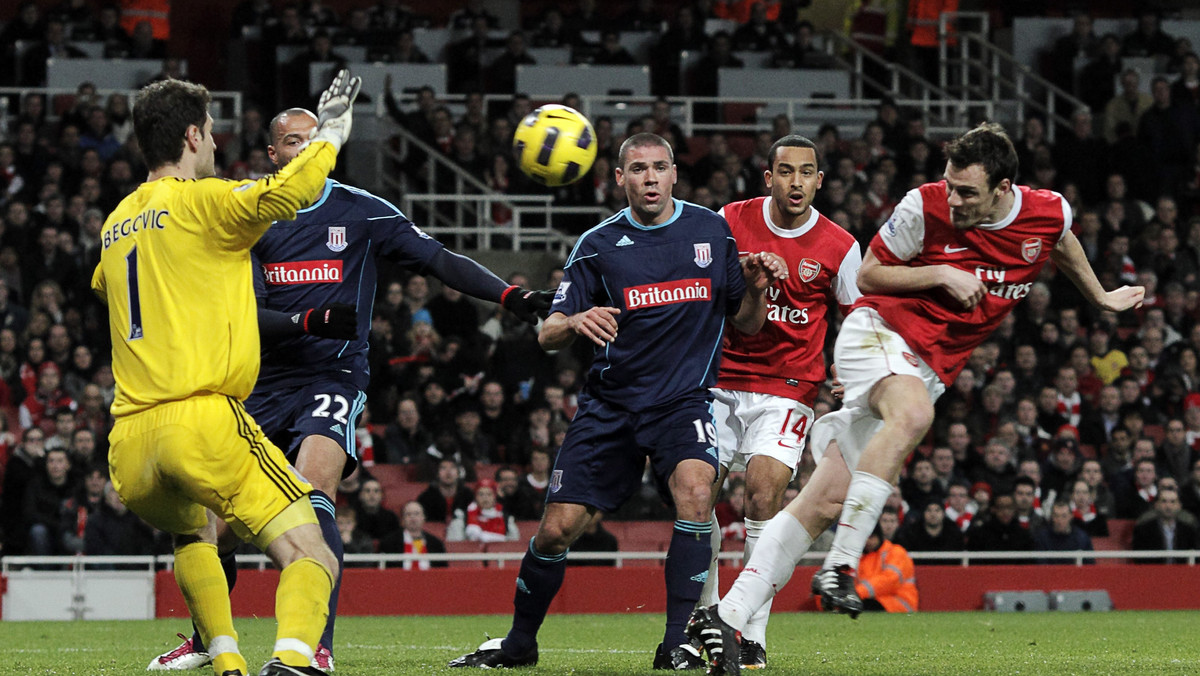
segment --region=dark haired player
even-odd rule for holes
[[[814,419],[813,409],[820,384],[826,380],[824,353],[828,307],[835,302],[845,316],[859,296],[856,279],[862,259],[855,237],[811,207],[823,178],[814,142],[792,134],[776,141],[767,153],[768,167],[763,176],[770,195],[728,204],[719,213],[726,218],[742,253],[765,250],[780,255],[789,267],[789,278],[767,290],[768,317],[761,331],[751,336],[735,330],[727,332],[713,405],[720,450],[720,484],[728,471],[746,471],[744,562],[749,560],[769,519],[781,509],[785,488],[793,477]],[[748,668],[765,668],[766,625],[771,607],[768,601],[744,629],[741,665]],[[719,529],[713,527],[713,557],[701,602],[702,606],[717,602],[717,554],[721,542]]]
[[[1013,184],[1018,162],[1011,140],[997,124],[983,124],[948,144],[945,180],[910,190],[872,241],[858,278],[863,295],[841,327],[834,350],[839,379],[845,388],[843,409],[820,418],[812,430],[814,455],[820,456],[814,475],[801,494],[769,523],[747,567],[718,606],[698,609],[689,624],[689,634],[703,638],[711,657],[729,673],[738,673],[737,665],[723,658],[740,643],[737,634],[761,605],[786,583],[797,563],[819,532],[838,521],[834,545],[812,584],[824,607],[856,616],[863,608],[854,586],[854,570],[905,459],[925,435],[933,419],[933,402],[958,375],[973,349],[983,342],[1028,292],[1043,266],[1052,259],[1091,303],[1107,311],[1122,311],[1141,303],[1143,287],[1122,287],[1107,293],[1097,280],[1076,237],[1070,231],[1072,210],[1060,194]]]
[[[570,256],[549,317],[540,329],[539,342],[545,350],[563,349],[580,335],[597,346],[575,414],[551,475],[544,516],[522,562],[516,585],[513,624],[506,638],[489,640],[473,652],[450,662],[451,667],[497,668],[537,664],[537,633],[564,577],[567,550],[599,512],[613,512],[639,488],[648,456],[660,487],[668,490],[677,515],[666,563],[667,617],[665,634],[653,661],[656,668],[676,669],[704,666],[698,655],[685,649],[684,622],[699,598],[710,557],[710,504],[718,460],[710,389],[715,383],[725,320],[744,333],[755,334],[766,318],[765,290],[774,280],[788,275],[782,260],[771,254],[753,253],[739,261],[738,249],[726,221],[707,209],[671,198],[676,172],[670,145],[658,135],[642,132],[627,139],[620,149],[615,176],[631,205],[581,236]]]
[[[370,376],[367,357],[372,305],[376,290],[377,259],[384,258],[419,274],[430,274],[468,295],[500,304],[532,323],[549,308],[553,293],[511,286],[469,258],[451,252],[423,232],[389,202],[366,191],[328,179],[315,203],[299,211],[294,221],[277,222],[251,251],[263,349],[261,370],[252,395],[246,401],[247,410],[314,488],[310,497],[325,539],[340,563],[329,604],[329,616],[312,664],[325,671],[333,671],[333,642],[343,549],[336,523],[333,499],[340,480],[357,466],[355,425],[363,410]],[[296,108],[283,111],[271,121],[269,156],[281,171],[301,152],[318,120],[310,111]],[[191,668],[208,663],[204,644],[195,636],[153,661],[150,670]],[[235,539],[222,536],[222,562],[231,586],[236,577]]]

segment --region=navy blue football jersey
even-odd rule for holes
[[[421,269],[443,246],[423,232],[392,204],[366,191],[328,179],[323,194],[315,204],[299,211],[295,220],[275,222],[252,249],[256,295],[267,309],[291,313],[331,303],[353,304],[358,310],[357,340],[338,341],[306,335],[296,336],[264,347],[258,389],[309,381],[315,373],[333,376],[366,390],[369,381],[368,342],[377,277],[376,257],[386,256],[407,268]]]
[[[675,212],[668,222],[653,227],[636,224],[627,207],[581,236],[569,258],[551,310],[569,316],[598,305],[619,308],[617,337],[611,344],[596,350],[585,384],[592,395],[625,410],[641,410],[705,390],[716,383],[725,318],[738,310],[746,289],[735,242],[727,222],[711,210],[675,199]]]

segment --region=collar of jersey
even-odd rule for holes
[[[770,214],[770,205],[773,198],[769,196],[763,200],[762,208],[764,220],[769,230],[775,235],[786,238],[797,238],[809,232],[815,225],[819,217],[819,213],[815,208],[810,206],[810,216],[808,220],[799,227],[790,230],[781,228],[774,224]]]
[[[326,178],[324,189],[319,199],[313,204],[305,208],[298,210],[297,213],[303,213],[311,211],[321,206],[326,200],[330,194],[334,184],[334,180]]]
[[[1014,185],[1012,187],[1014,194],[1014,201],[1009,213],[999,222],[992,224],[980,224],[975,227],[985,230],[999,230],[1005,228],[1014,221],[1021,210],[1023,199],[1023,194],[1018,186]]]
[[[657,229],[668,226],[677,220],[680,216],[682,212],[684,203],[676,198],[672,197],[672,201],[674,206],[674,212],[671,217],[665,222],[660,224],[649,226],[640,224],[633,218],[631,207],[627,207],[622,210],[626,220],[634,227],[640,230],[648,231]]]

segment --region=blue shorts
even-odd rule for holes
[[[578,411],[570,425],[554,466],[547,492],[547,501],[587,505],[605,512],[615,511],[640,488],[646,459],[650,458],[660,493],[668,504],[672,502],[667,488],[669,478],[679,463],[688,459],[702,460],[714,468],[714,479],[718,461],[711,394],[705,393],[639,412],[618,409],[585,394],[580,394]]]
[[[366,394],[350,384],[331,379],[316,379],[311,382],[297,387],[282,387],[263,390],[256,389],[245,402],[246,409],[271,441],[283,451],[289,462],[295,464],[299,448],[304,439],[312,435],[325,436],[338,443],[348,456],[342,477],[354,471],[358,464],[355,431],[356,424],[365,407]]]

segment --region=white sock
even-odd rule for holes
[[[767,523],[748,563],[718,607],[720,617],[737,630],[743,631],[757,610],[780,590],[791,577],[799,560],[812,544],[812,538],[800,522],[788,512],[782,511]]]
[[[718,571],[718,556],[720,552],[722,540],[722,535],[714,509],[711,519],[712,528],[710,534],[710,540],[712,552],[707,577],[701,592],[697,607],[708,607],[719,602]]]
[[[744,638],[760,644],[765,648],[766,644],[765,633],[772,603],[772,599],[768,598],[749,620],[743,631]],[[748,564],[764,530],[770,521],[755,520],[747,518],[744,520],[746,532],[745,548],[743,554],[743,566]]]
[[[823,568],[834,568],[844,564],[856,570],[866,542],[878,521],[885,503],[892,492],[892,484],[874,475],[861,471],[855,471],[852,476],[835,536],[830,552]]]
[[[214,637],[207,644],[207,651],[210,657],[214,658],[221,654],[230,653],[238,653],[239,651],[237,640],[233,636],[223,635]]]

